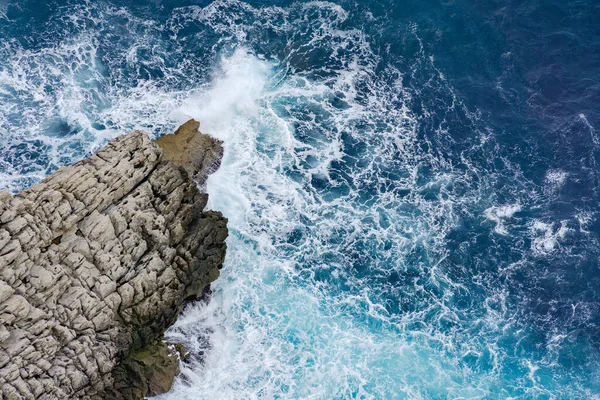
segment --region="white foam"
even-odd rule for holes
[[[486,209],[484,213],[485,217],[489,220],[495,222],[496,225],[494,229],[495,232],[502,235],[507,235],[508,231],[505,225],[505,220],[513,218],[515,213],[520,212],[521,208],[520,204],[514,204],[512,205],[496,206]]]
[[[592,142],[595,146],[600,144],[600,140],[598,138],[596,133],[596,129],[594,127],[589,121],[584,113],[581,113],[578,115],[581,121],[585,124],[588,129],[589,130]]]
[[[9,4],[9,0],[0,0],[0,19],[3,19],[7,21],[9,20],[7,16],[8,8]]]
[[[561,221],[560,226],[556,229],[554,229],[555,223],[546,223],[539,220],[533,220],[530,226],[532,241],[531,249],[535,255],[548,255],[556,250],[560,243],[569,233],[573,231],[572,229],[567,227],[567,221]]]
[[[583,212],[579,212],[576,216],[577,221],[578,221],[580,233],[581,232],[588,234],[591,232],[587,230],[589,224],[593,221],[593,218],[594,212],[585,211]]]
[[[553,169],[555,170],[548,170],[546,174],[545,180],[547,185],[551,187],[554,190],[561,188],[565,182],[569,174],[561,170]]]

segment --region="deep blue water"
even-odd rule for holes
[[[167,398],[430,399],[599,399],[600,395],[600,142],[596,127],[600,126],[600,3],[592,1],[527,0],[369,1],[308,2],[272,1],[26,1],[15,4],[0,0],[0,189],[18,191],[63,166],[88,155],[117,135],[139,127],[155,137],[172,131],[190,116],[199,119],[203,131],[225,140],[224,166],[209,180],[210,205],[230,218],[229,254],[211,303],[189,307],[168,336],[184,342],[195,354]]]

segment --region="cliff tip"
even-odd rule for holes
[[[200,123],[192,119],[182,125],[172,134],[165,135],[154,141],[163,151],[163,159],[168,160],[185,169],[192,178],[202,187],[204,187],[205,181],[208,176],[219,168],[223,152],[222,142],[207,135],[203,134],[199,131]]]

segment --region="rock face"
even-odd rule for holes
[[[197,298],[208,284],[218,277],[226,251],[227,221],[219,212],[204,210],[209,195],[200,192],[192,177],[203,185],[207,175],[218,167],[222,151],[220,142],[200,134],[196,121],[189,121],[175,134],[157,142],[167,144],[164,151],[140,131],[117,138],[88,159],[61,169],[40,183],[13,196],[7,192],[0,192],[0,391],[2,399],[138,399],[168,390],[178,369],[177,355],[163,339],[163,333],[174,322],[186,299]]]

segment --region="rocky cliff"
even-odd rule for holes
[[[222,153],[221,143],[198,132],[198,123],[190,120],[175,133],[153,142],[143,133],[138,131],[119,137],[87,159],[59,170],[40,183],[13,196],[7,192],[0,192],[0,389],[3,399],[138,399],[168,390],[178,369],[177,347],[164,342],[163,333],[175,320],[186,300],[199,297],[210,282],[217,278],[225,255],[226,219],[218,212],[205,210],[208,195],[199,191],[196,181],[203,185],[208,174],[218,167]]]

